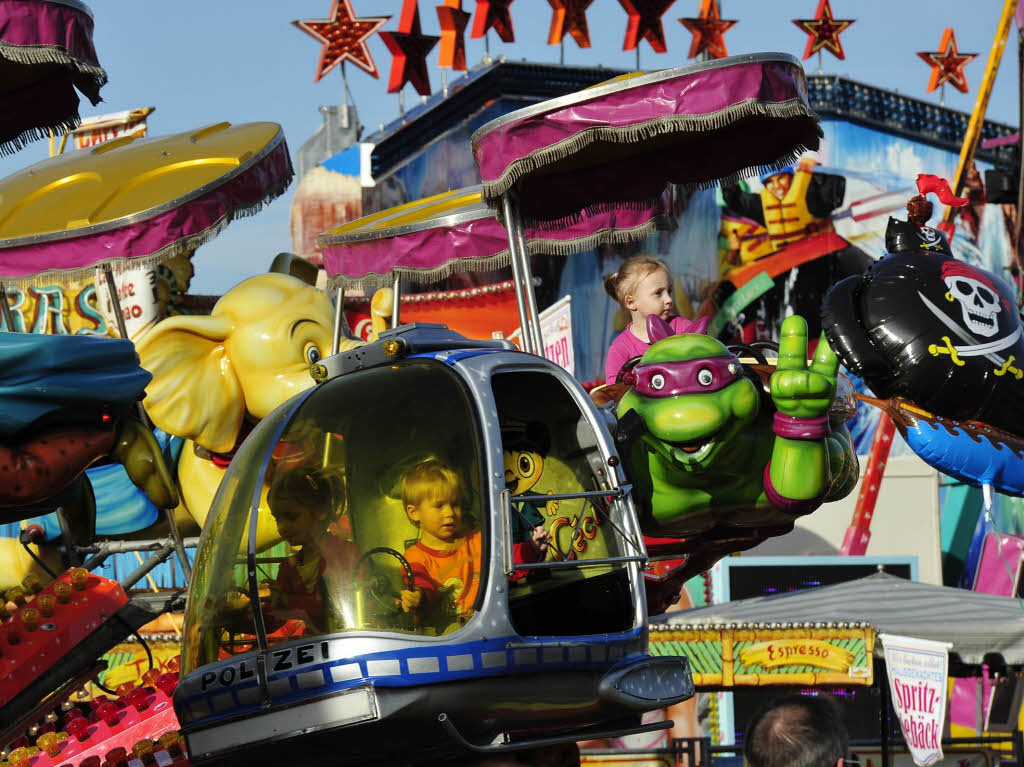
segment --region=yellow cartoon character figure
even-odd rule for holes
[[[513,510],[511,522],[512,539],[514,544],[527,542],[546,543],[550,541],[550,534],[543,527],[545,520],[538,507],[545,506],[548,517],[558,513],[558,500],[545,501],[543,496],[530,492],[538,483],[543,475],[545,458],[550,450],[551,440],[549,431],[543,423],[506,420],[501,427],[503,450],[505,485],[513,497]]]

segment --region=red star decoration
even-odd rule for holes
[[[967,93],[969,89],[963,69],[965,65],[977,57],[977,53],[962,53],[958,51],[955,35],[952,28],[946,28],[939,46],[941,50],[934,52],[917,52],[918,56],[932,67],[931,76],[927,91],[930,93],[943,84],[948,82],[962,92]]]
[[[834,19],[829,0],[820,0],[814,19],[793,19],[793,23],[810,36],[809,37],[803,55],[804,60],[809,59],[811,55],[824,49],[829,51],[839,59],[844,60],[845,56],[839,36],[844,31],[856,20],[842,20]]]
[[[646,39],[656,53],[665,53],[667,49],[665,41],[665,34],[661,17],[676,0],[619,0],[620,4],[629,16],[623,50],[634,50],[637,46],[640,39]]]
[[[482,37],[493,27],[503,42],[510,43],[514,42],[514,34],[509,7],[514,0],[477,0],[475,14],[470,38],[476,39]]]
[[[698,18],[680,18],[679,20],[693,35],[689,51],[688,58],[695,58],[701,53],[706,51],[712,59],[727,57],[728,53],[724,39],[724,33],[738,22],[735,20],[725,20],[720,18],[717,0],[703,0]]]
[[[445,0],[445,4],[436,8],[441,30],[441,41],[439,55],[439,66],[443,68],[450,68],[454,70],[466,71],[465,42],[464,33],[469,21],[471,14],[462,9],[462,0]]]
[[[293,25],[320,41],[322,45],[318,67],[314,82],[318,81],[339,63],[349,60],[375,78],[379,77],[378,71],[365,41],[389,20],[391,16],[356,18],[350,0],[333,0],[331,15],[329,19],[312,19],[293,21]]]
[[[561,43],[566,33],[570,34],[580,48],[591,48],[591,43],[586,16],[586,11],[594,0],[548,0],[553,10],[548,42],[549,45],[557,45]]]
[[[397,32],[381,31],[380,36],[393,56],[388,85],[388,92],[393,93],[399,92],[406,83],[411,83],[420,95],[429,96],[431,92],[426,58],[438,42],[439,37],[423,35],[418,10],[418,0],[404,0]]]

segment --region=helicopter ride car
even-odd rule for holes
[[[194,762],[225,763],[286,756],[301,736],[304,758],[346,764],[401,757],[407,763],[427,763],[463,754],[528,748],[670,726],[663,722],[642,726],[640,716],[692,696],[692,678],[685,658],[649,656],[642,570],[648,561],[632,498],[609,427],[614,422],[564,369],[540,357],[519,352],[508,341],[471,341],[439,325],[411,324],[386,332],[373,344],[324,359],[312,366],[317,385],[278,408],[255,428],[227,470],[200,542],[183,632],[181,680],[174,704]],[[542,423],[549,434],[537,504],[567,520],[532,557],[519,554],[531,545],[515,532],[524,507],[509,487],[503,440],[524,423]],[[284,538],[299,550],[285,559],[263,556],[246,540],[257,524],[262,491]],[[424,466],[443,469],[426,500],[414,498],[413,479]],[[458,518],[431,522],[430,498],[459,509]]]

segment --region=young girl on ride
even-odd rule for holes
[[[667,267],[663,262],[650,256],[643,255],[627,259],[616,273],[604,277],[604,286],[607,293],[631,314],[631,322],[612,343],[608,352],[606,364],[606,384],[616,383],[616,378],[624,363],[633,358],[644,354],[650,345],[646,320],[649,315],[657,315],[667,322],[676,333],[706,333],[707,317],[692,322],[676,314],[671,276]]]

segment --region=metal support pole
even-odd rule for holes
[[[192,573],[190,564],[184,544],[179,532],[176,527],[172,509],[164,509],[169,524],[170,534],[176,556],[181,567],[186,583],[190,582]]]
[[[880,705],[881,767],[890,767],[889,740],[890,736],[889,711],[889,684],[887,668],[883,662],[878,666],[885,671],[881,676],[876,673],[876,679],[880,678]]]
[[[392,328],[397,328],[400,323],[400,314],[401,292],[400,278],[396,275],[393,286],[393,302],[391,324],[392,322]]]
[[[333,336],[332,349],[331,354],[335,355],[339,353],[342,323],[344,322],[344,309],[343,305],[344,299],[344,287],[338,287],[336,291],[336,301]]]
[[[127,340],[129,338],[124,319],[117,289],[110,264],[104,263],[102,267],[111,302],[112,308],[116,316],[116,320],[120,337]]]
[[[522,263],[518,257],[518,241],[513,232],[512,216],[512,203],[507,192],[502,198],[502,205],[507,238],[509,246],[510,260],[512,269],[515,294],[520,326],[520,338],[523,350],[529,353],[535,353],[533,339],[528,329],[528,319],[524,289],[525,278],[523,274]]]
[[[532,353],[543,356],[544,348],[533,283],[533,277],[525,235],[525,227],[517,204],[508,191],[502,198],[506,227],[510,241],[515,240],[515,247],[512,251],[513,259],[518,258],[521,266],[521,273],[523,280],[522,288],[527,314],[527,325],[522,328],[522,334],[531,334]]]
[[[15,332],[13,313],[6,293],[4,284],[0,281],[0,308],[6,328],[8,332]]]

